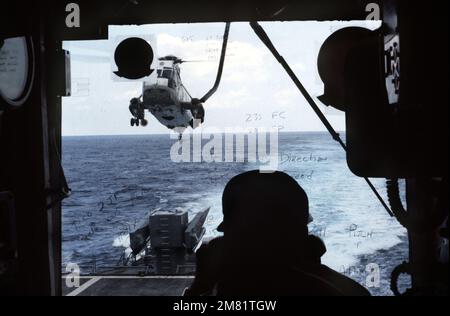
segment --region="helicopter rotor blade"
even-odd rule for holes
[[[217,90],[220,84],[221,79],[223,71],[223,69],[226,53],[227,47],[230,28],[231,23],[227,22],[226,24],[225,31],[223,39],[223,43],[222,48],[220,61],[217,75],[215,83],[212,89],[204,96],[199,100],[201,103],[205,103]]]
[[[179,63],[181,64],[188,63],[194,63],[209,62],[213,62],[209,60],[183,60]]]

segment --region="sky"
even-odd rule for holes
[[[128,106],[131,99],[142,95],[142,81],[115,81],[113,73],[116,67],[112,57],[117,43],[128,36],[138,36],[153,40],[152,45],[156,56],[175,55],[186,60],[202,61],[181,65],[181,76],[183,83],[193,97],[201,97],[213,86],[216,76],[225,23],[205,23],[200,24],[166,24],[138,26],[109,26],[109,40],[64,42],[64,49],[71,51],[72,96],[63,98],[63,136],[164,134],[170,131],[147,112],[148,127],[131,127]],[[203,127],[221,130],[240,128],[280,128],[281,132],[322,131],[326,130],[282,67],[255,34],[248,23],[233,23],[231,27],[227,53],[221,84],[216,94],[205,103],[206,119]],[[377,27],[377,22],[361,21],[357,22],[269,22],[261,23],[277,49],[287,61],[312,96],[317,97],[323,94],[324,87],[317,71],[317,56],[322,44],[332,33],[341,28],[356,25],[373,29]],[[345,117],[343,113],[324,106],[316,99],[321,108],[337,131],[345,131]]]

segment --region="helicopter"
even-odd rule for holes
[[[172,55],[158,58],[157,75],[156,83],[143,82],[143,91],[141,96],[130,101],[129,109],[133,117],[130,119],[131,126],[147,126],[148,122],[145,118],[145,110],[149,111],[161,124],[172,130],[176,130],[179,134],[180,141],[184,130],[190,127],[194,129],[201,125],[205,119],[205,112],[203,104],[217,91],[221,81],[227,46],[230,28],[230,23],[226,23],[219,66],[214,86],[201,98],[193,98],[181,81],[181,72],[180,65],[191,61],[186,61]]]

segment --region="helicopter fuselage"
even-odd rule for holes
[[[130,110],[135,119],[132,119],[132,125],[139,125],[138,121],[144,122],[145,110],[149,111],[161,124],[172,130],[177,129],[185,130],[189,127],[195,128],[197,126],[194,121],[197,119],[203,121],[204,110],[201,104],[192,105],[193,98],[191,97],[181,81],[179,64],[176,63],[177,58],[173,57],[175,60],[170,60],[160,59],[157,70],[157,77],[156,81],[148,82],[143,83],[142,101],[134,98],[131,103]]]
[[[151,113],[158,121],[169,129],[182,128],[188,128],[191,122],[194,118],[192,114],[191,110],[183,108],[182,103],[176,90],[167,86],[159,84],[148,86],[144,86],[143,101],[143,107]]]

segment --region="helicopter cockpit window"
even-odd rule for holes
[[[158,78],[161,78],[168,79],[168,86],[171,88],[175,88],[174,72],[171,68],[164,68],[163,70],[159,70],[158,73]]]
[[[170,69],[165,69],[161,71],[160,70],[159,77],[161,78],[165,78],[170,80],[173,79],[173,71]]]
[[[408,251],[406,231],[393,219],[389,218],[365,181],[353,175],[347,165],[345,153],[331,137],[278,62],[259,40],[248,23],[232,23],[230,31],[221,81],[216,93],[206,102],[191,109],[182,105],[191,105],[210,91],[216,80],[224,34],[225,23],[167,24],[135,26],[109,26],[109,37],[151,35],[157,40],[157,47],[153,47],[155,58],[165,61],[177,60],[176,69],[155,69],[155,78],[116,82],[111,75],[111,56],[109,41],[66,41],[63,48],[71,52],[71,76],[72,96],[63,99],[63,165],[74,194],[63,202],[62,221],[63,270],[69,264],[77,264],[83,274],[125,272],[133,276],[144,270],[150,275],[194,275],[195,261],[183,261],[186,256],[174,247],[168,252],[170,260],[156,260],[151,245],[166,237],[182,248],[192,244],[181,239],[186,225],[197,217],[204,225],[206,239],[221,236],[216,227],[222,222],[222,193],[228,181],[236,175],[266,166],[263,158],[277,158],[277,169],[286,172],[299,182],[308,194],[313,221],[309,226],[311,233],[323,239],[329,250],[321,260],[328,266],[360,282],[374,294],[389,294],[389,274]],[[355,26],[377,29],[378,23],[365,22],[267,22],[261,23],[277,48],[293,69],[311,95],[317,97],[324,94],[324,86],[317,71],[317,57],[322,43],[334,32],[344,27]],[[343,113],[319,103],[321,109],[334,127],[345,138],[345,117]],[[170,219],[169,236],[144,235],[149,231],[160,231],[154,216]],[[254,135],[265,132],[268,151],[263,152],[264,145],[251,146]],[[177,83],[179,89],[167,89],[160,77]],[[370,276],[378,271],[380,283],[366,283]],[[373,183],[383,194],[384,180]],[[271,141],[268,131],[276,131],[277,137]],[[151,241],[143,245],[139,240]],[[277,139],[277,146],[270,145]]]

